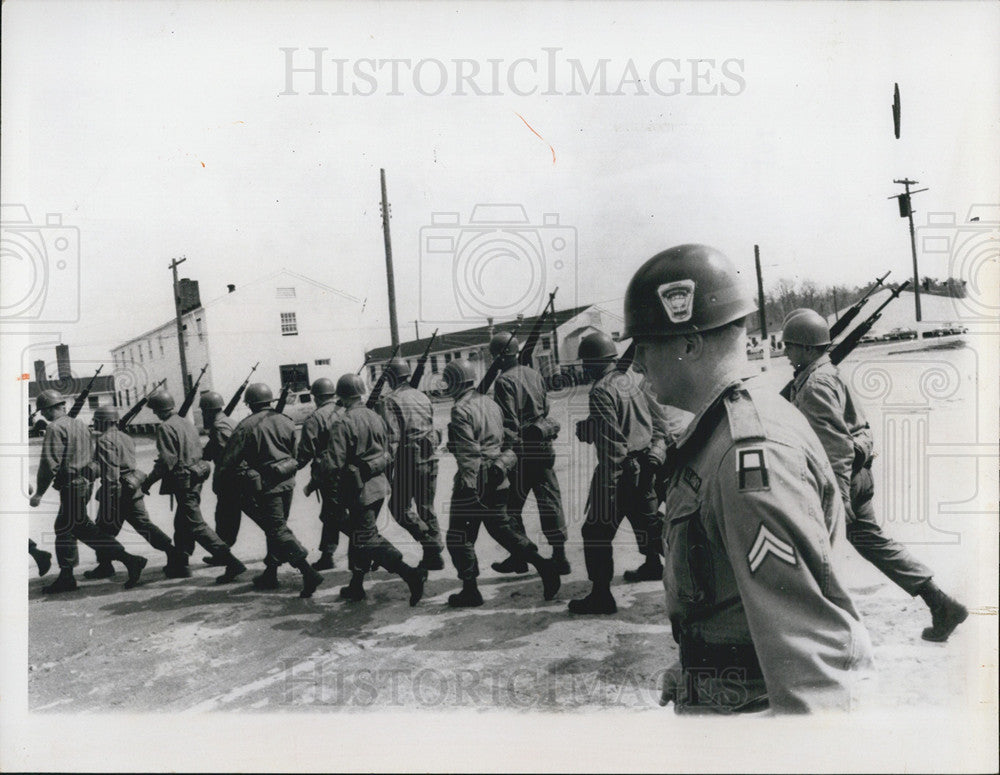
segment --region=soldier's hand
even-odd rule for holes
[[[314,486],[312,480],[304,486],[303,491],[306,497],[310,496],[314,492],[316,488]]]
[[[32,495],[29,501],[31,507],[35,508],[38,507],[41,501],[41,497],[38,495]]]

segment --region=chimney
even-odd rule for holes
[[[519,324],[523,323],[524,317],[523,313],[518,313],[516,317],[517,323]]]
[[[178,289],[179,303],[181,314],[184,314],[201,306],[198,282],[190,280],[189,278],[184,278],[178,281]]]
[[[488,335],[491,340],[494,333],[494,320],[491,316],[487,318],[488,331]]]
[[[227,284],[227,287],[228,293],[233,293],[236,289],[236,288],[235,284]]]
[[[69,350],[68,345],[62,344],[56,346],[57,371],[59,380],[66,380],[72,378]]]
[[[38,383],[46,382],[45,362],[42,360],[34,360],[34,367],[35,381]]]

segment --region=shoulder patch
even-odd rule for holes
[[[728,394],[723,402],[725,406],[730,428],[731,437],[734,442],[752,439],[765,439],[765,431],[758,412],[748,392],[744,389],[734,388]]]
[[[753,575],[771,553],[775,558],[792,566],[797,566],[797,557],[793,546],[775,535],[761,522],[755,541],[747,557],[750,570]]]
[[[769,474],[766,463],[765,451],[763,447],[757,447],[737,450],[738,460],[737,471],[739,491],[744,492],[769,490]]]
[[[683,471],[682,476],[683,481],[696,493],[700,492],[701,482],[701,478],[690,466],[686,466]]]

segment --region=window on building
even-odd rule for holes
[[[376,380],[377,382],[377,377],[376,370],[374,366],[370,366],[369,369],[370,379],[373,384]]]
[[[326,365],[330,365],[331,361],[329,358],[324,358],[322,359],[316,359],[313,363],[318,366]]]
[[[116,395],[117,401],[116,406],[123,406],[122,400],[122,396],[121,391],[116,391]]]
[[[88,406],[92,409],[96,409],[100,405],[99,401],[99,397],[95,395],[88,395]]]
[[[296,291],[295,287],[277,287],[276,290],[276,298],[282,299],[291,298],[296,298]]]
[[[148,356],[151,361],[153,357],[152,341],[147,339]]]
[[[436,355],[430,355],[430,359],[431,373],[436,375],[439,371],[438,366],[438,360]]]
[[[160,357],[164,357],[164,347],[163,340],[162,336],[158,336],[157,338],[159,349]]]
[[[541,341],[541,349],[544,353],[550,350],[550,338],[547,336],[541,338],[540,343]]]
[[[281,334],[284,336],[292,336],[298,334],[297,326],[296,313],[294,312],[280,312],[281,330]]]
[[[138,356],[138,362],[141,363],[143,362],[143,355],[142,350],[141,343],[137,346]]]
[[[308,367],[306,363],[288,364],[279,366],[281,383],[280,387],[283,388],[287,385],[291,391],[296,391],[307,390],[309,387],[309,382]]]
[[[196,331],[200,342],[204,342],[204,336],[201,318],[196,318],[195,322],[196,324]]]
[[[452,353],[449,352],[444,354],[444,360],[445,364],[449,363],[452,359]]]

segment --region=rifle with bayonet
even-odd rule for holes
[[[532,366],[533,352],[541,335],[542,330],[546,318],[550,312],[554,316],[555,312],[554,307],[554,299],[559,287],[556,287],[549,295],[549,300],[542,314],[538,316],[530,333],[519,353],[518,358],[518,364],[526,366]]]
[[[275,406],[275,412],[282,414],[287,404],[288,398],[290,391],[290,384],[286,383],[281,389],[278,400]]]
[[[388,370],[384,365],[381,374],[372,389],[366,403],[366,408],[374,410],[380,397],[386,381],[388,377]],[[401,347],[397,344],[393,350],[391,355],[389,361],[393,360]]]
[[[146,393],[143,397],[120,418],[117,425],[120,430],[124,431],[132,420],[138,415],[145,406],[150,395],[166,382],[166,378],[156,383],[151,390]]]
[[[489,390],[495,380],[499,375],[503,365],[503,358],[498,356],[492,362],[476,389],[481,394],[486,394]],[[510,345],[510,343],[515,337],[519,326],[515,326],[511,331],[508,339],[503,348],[499,352],[504,353]]]
[[[237,406],[246,389],[253,374],[259,365],[258,361],[251,370],[247,377],[236,391],[225,408],[223,413],[227,416],[230,416]]]
[[[437,328],[432,335],[424,351],[419,360],[410,380],[410,386],[418,389],[424,373],[426,363],[429,357],[430,351],[437,336],[438,330]]]
[[[875,282],[862,297],[849,308],[842,317],[833,324],[830,328],[830,336],[832,340],[841,334],[859,314],[861,309],[866,303],[871,294],[881,287],[884,281],[891,272],[891,270],[885,273],[882,277],[877,278]]]
[[[84,390],[79,395],[70,409],[68,415],[73,418],[77,417],[82,409],[97,378],[103,368],[103,364],[101,364],[93,376]]]
[[[206,363],[202,368],[198,377],[187,394],[182,404],[177,413],[181,417],[185,417],[187,413],[190,409],[197,394],[199,385],[208,366]]]

